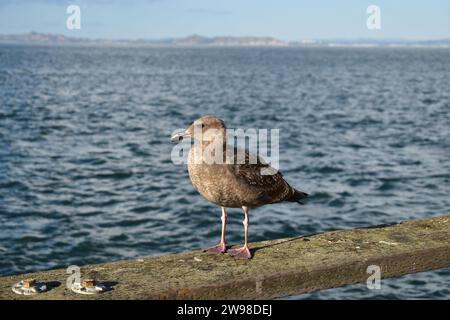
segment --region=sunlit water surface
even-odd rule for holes
[[[220,232],[220,209],[202,199],[190,184],[185,166],[173,164],[170,157],[172,146],[168,138],[174,129],[185,127],[202,114],[218,115],[232,128],[280,128],[280,166],[286,179],[293,185],[312,194],[304,207],[290,203],[267,206],[251,212],[250,240],[256,241],[431,217],[450,212],[450,51],[443,49],[397,49],[183,48],[127,48],[10,46],[2,45],[0,51],[0,269],[2,275],[190,250],[209,246],[217,242]],[[450,299],[450,270],[441,270],[383,281],[382,290],[368,290],[364,284],[324,291],[294,298],[429,298]],[[242,243],[242,212],[230,209],[229,241]]]

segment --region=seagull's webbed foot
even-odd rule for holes
[[[213,247],[208,248],[202,251],[204,251],[204,252],[221,253],[225,253],[227,250],[226,244],[221,242],[222,243],[220,243]]]
[[[246,246],[243,247],[234,249],[229,249],[227,252],[227,253],[235,258],[240,259],[251,259],[251,253],[248,247]]]

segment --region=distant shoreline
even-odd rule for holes
[[[368,45],[361,44],[359,45],[334,44],[326,45],[291,45],[281,46],[259,45],[208,45],[186,45],[140,44],[105,43],[55,43],[41,42],[37,43],[33,42],[6,42],[0,41],[0,46],[12,45],[16,46],[43,47],[53,47],[57,48],[66,47],[82,47],[115,48],[127,48],[170,49],[235,49],[240,48],[245,49],[260,48],[283,49],[316,49],[320,48],[325,49],[440,49],[445,50],[450,49],[450,45]]]
[[[95,39],[71,37],[59,34],[49,34],[34,32],[24,34],[0,35],[0,44],[44,45],[49,46],[94,46],[133,47],[190,48],[204,47],[207,48],[243,47],[247,48],[254,47],[289,48],[356,48],[450,48],[450,39],[413,41],[411,40],[385,40],[363,39],[349,40],[345,39],[317,40],[287,41],[280,40],[272,37],[256,37],[252,36],[240,37],[223,36],[213,37],[206,37],[197,35],[193,35],[182,38],[170,38],[153,40],[141,39],[119,39],[115,40],[109,39]]]

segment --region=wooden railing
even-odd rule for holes
[[[267,299],[298,294],[357,283],[366,283],[371,271],[379,269],[382,279],[441,268],[450,267],[450,215],[428,219],[409,221],[393,225],[349,230],[342,230],[312,235],[254,243],[250,245],[254,255],[253,260],[236,260],[226,254],[220,255],[196,251],[93,265],[81,266],[81,277],[88,278],[92,277],[108,283],[112,290],[97,295],[83,295],[72,292],[66,286],[67,274],[66,269],[62,269],[18,275],[0,277],[0,299],[258,299]],[[48,281],[52,288],[47,292],[31,296],[21,296],[12,292],[11,285],[25,278],[34,278],[38,281]]]

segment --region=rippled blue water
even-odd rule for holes
[[[280,166],[286,179],[293,185],[312,194],[307,205],[281,204],[263,207],[251,213],[250,240],[254,241],[395,222],[444,214],[450,207],[450,51],[443,49],[330,49],[257,48],[195,49],[5,46],[0,47],[0,256],[0,275],[195,249],[215,244],[220,234],[220,209],[204,201],[191,186],[185,167],[175,165],[170,161],[171,144],[168,138],[174,129],[184,127],[201,115],[214,114],[225,120],[229,127],[280,128]],[[450,271],[442,270],[385,281],[382,291],[372,291],[361,285],[335,289],[295,298],[450,298]],[[242,213],[233,209],[230,213],[229,239],[234,243],[242,242]]]

